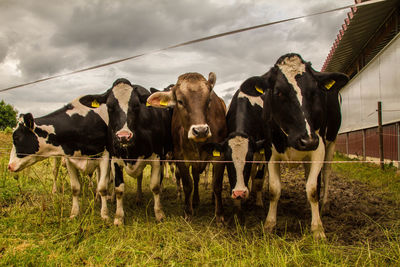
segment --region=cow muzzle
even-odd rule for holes
[[[188,134],[188,138],[193,140],[196,142],[203,142],[207,140],[207,138],[211,137],[211,133],[210,128],[207,124],[202,124],[204,125],[192,125],[189,130]]]
[[[133,138],[133,133],[130,131],[125,130],[121,130],[116,133],[117,140],[123,144],[127,144],[130,140],[131,142],[132,136]]]
[[[304,136],[298,139],[297,142],[297,149],[301,151],[311,151],[317,149],[317,148],[319,144],[319,139],[317,135],[312,134],[311,136]]]
[[[246,188],[242,190],[237,190],[233,189],[232,191],[232,195],[230,196],[234,199],[247,199],[249,195],[249,192],[247,188]]]
[[[11,172],[15,172],[15,168],[14,164],[10,163],[8,166],[8,170]]]

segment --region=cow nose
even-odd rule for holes
[[[232,198],[235,199],[246,199],[248,196],[248,190],[233,190],[232,193]]]
[[[12,172],[14,171],[14,166],[11,164],[8,165],[8,170]]]
[[[192,132],[194,137],[199,138],[204,138],[208,136],[210,130],[208,125],[199,125],[201,126],[196,126],[192,128]]]
[[[120,131],[119,130],[116,134],[117,137],[119,141],[125,143],[131,140],[133,136],[132,132],[124,130]]]
[[[318,137],[313,135],[311,136],[305,136],[299,139],[299,146],[300,150],[306,150],[304,151],[314,150],[318,147],[319,141]]]

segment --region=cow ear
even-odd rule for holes
[[[146,89],[143,87],[138,85],[134,85],[134,87],[133,87],[136,93],[139,98],[139,100],[141,103],[145,103],[147,102],[147,98],[149,97],[151,93]]]
[[[151,86],[150,91],[152,94],[160,91],[160,90],[152,87]]]
[[[31,113],[28,113],[20,115],[22,116],[24,125],[28,128],[32,130],[34,129],[34,119],[32,114]]]
[[[335,91],[337,92],[347,84],[349,80],[348,76],[342,73],[335,72],[329,73],[331,72],[319,72],[312,70],[314,76],[317,80],[320,85],[321,88],[328,91]]]
[[[161,107],[163,108],[175,106],[176,103],[174,97],[172,90],[167,92],[157,92],[150,95],[150,96],[147,100],[147,105],[149,105],[155,107]]]
[[[239,90],[244,93],[251,96],[263,96],[266,91],[267,91],[269,87],[264,78],[260,76],[253,76],[244,81],[241,85]]]
[[[79,100],[79,101],[81,104],[90,108],[97,108],[101,106],[99,105],[106,103],[108,97],[109,89],[106,93],[98,95],[88,95],[82,96]]]
[[[210,92],[213,88],[216,82],[216,74],[214,72],[210,72],[209,75],[208,82],[210,90]]]

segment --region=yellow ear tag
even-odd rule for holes
[[[168,101],[162,100],[160,100],[160,105],[163,106],[167,106],[168,105]]]
[[[259,93],[263,94],[264,93],[263,89],[259,88],[260,87],[255,86],[255,88]]]
[[[97,108],[101,106],[100,105],[97,101],[98,100],[93,100],[93,103],[92,101],[91,105],[93,108]]]
[[[263,149],[262,149],[258,152],[262,155],[265,154],[265,150]]]
[[[213,156],[216,157],[217,157],[221,156],[220,152],[216,150],[213,151]]]
[[[325,84],[325,88],[329,90],[335,83],[335,82],[336,81],[332,80],[330,81]]]
[[[151,106],[150,103],[146,102],[146,106]]]

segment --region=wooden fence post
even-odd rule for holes
[[[378,114],[378,124],[379,142],[379,147],[380,163],[380,167],[383,171],[384,167],[384,155],[383,140],[383,136],[382,117],[382,102],[380,101],[378,101],[378,110],[377,108]]]

